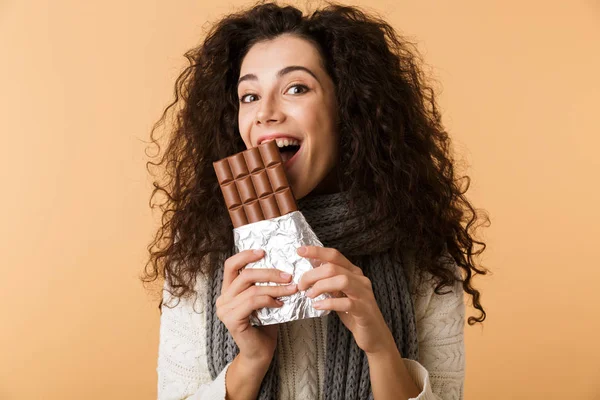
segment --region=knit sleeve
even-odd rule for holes
[[[178,301],[169,294],[166,280],[163,290],[163,298],[162,313],[160,319],[160,334],[157,371],[158,379],[158,400],[184,400],[225,399],[225,377],[229,364],[224,368],[214,381],[212,380],[208,368],[206,357],[205,319],[204,302],[205,295],[202,289],[204,285],[200,281],[197,299],[183,297]]]
[[[421,400],[462,400],[465,371],[464,332],[465,313],[464,296],[461,282],[457,281],[451,291],[444,295],[436,295],[432,286],[426,294],[415,299],[415,313],[416,317],[419,347],[419,362],[405,359],[405,364],[413,380],[422,391],[416,399]],[[443,292],[448,291],[446,287]]]

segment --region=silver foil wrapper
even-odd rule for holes
[[[293,283],[298,284],[303,274],[308,271],[321,265],[320,261],[302,257],[297,254],[297,249],[302,246],[323,246],[300,211],[295,211],[285,215],[245,225],[234,229],[234,243],[237,252],[252,249],[263,249],[266,255],[258,261],[248,264],[245,268],[275,268],[291,274]],[[312,307],[313,302],[332,297],[327,292],[312,299],[305,296],[305,290],[292,295],[277,298],[283,302],[283,306],[279,308],[263,308],[256,311],[250,318],[251,324],[255,326],[269,325],[307,318],[319,317],[329,314],[330,310],[317,310]],[[275,283],[257,283],[258,285],[279,285]]]

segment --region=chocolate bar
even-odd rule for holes
[[[265,251],[264,257],[257,261],[248,264],[245,268],[276,268],[292,275],[292,282],[297,284],[304,273],[320,265],[319,260],[307,259],[299,256],[295,250],[301,246],[323,246],[298,208],[283,167],[282,159],[275,141],[271,141],[212,163],[233,225],[234,244],[236,252],[260,248]],[[330,310],[319,310],[312,307],[312,302],[331,298],[330,294],[324,293],[313,299],[306,297],[304,291],[280,298],[283,302],[283,306],[276,308],[262,308],[254,312],[250,317],[250,322],[255,326],[276,324],[294,320],[324,316],[328,314]],[[258,282],[257,286],[274,285],[274,283]]]
[[[281,156],[275,140],[254,147],[213,163],[214,169],[226,203],[234,228],[268,219],[275,218],[298,210],[297,205],[285,173]]]

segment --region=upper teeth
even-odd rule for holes
[[[277,146],[280,148],[293,145],[296,146],[297,146],[300,144],[299,140],[293,139],[275,139]]]

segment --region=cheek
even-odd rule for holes
[[[327,142],[323,146],[327,148],[327,171],[334,167],[337,161],[339,149],[336,141],[333,135],[332,135],[327,138]]]
[[[313,126],[313,132],[316,132],[315,141],[322,149],[326,149],[328,154],[331,154],[333,158],[337,152],[337,140],[336,125],[334,121],[334,116],[325,111],[320,111],[318,119],[317,117]]]
[[[238,115],[238,126],[241,137],[245,144],[247,148],[251,148],[251,143],[249,135],[250,135],[251,121],[248,116],[240,112]]]

